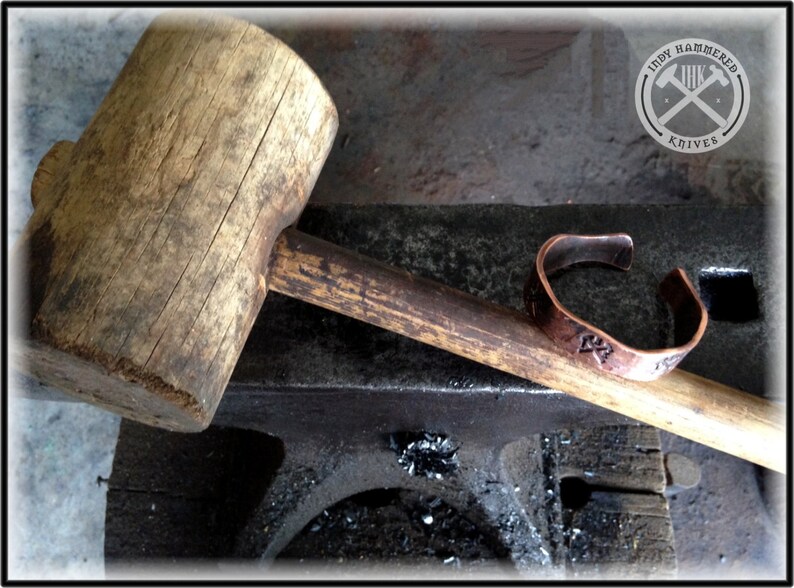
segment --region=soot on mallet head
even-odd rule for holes
[[[421,432],[400,432],[392,433],[390,437],[390,448],[398,455],[398,463],[411,475],[423,475],[431,479],[441,479],[446,475],[453,474],[459,466],[457,455],[458,448],[454,447],[448,435],[419,431]]]

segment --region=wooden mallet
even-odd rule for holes
[[[31,190],[36,209],[13,253],[21,277],[18,301],[27,305],[12,352],[18,367],[42,381],[130,419],[177,431],[200,431],[210,423],[268,289],[348,315],[564,392],[627,416],[777,470],[785,471],[784,410],[774,403],[677,369],[653,383],[633,382],[587,368],[559,350],[526,315],[412,275],[288,228],[300,215],[333,142],[338,123],[334,103],[312,70],[289,48],[254,25],[228,17],[181,13],[158,17],[146,31],[78,142],[56,144],[39,165]]]

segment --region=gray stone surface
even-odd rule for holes
[[[333,94],[342,116],[339,137],[313,198],[324,202],[392,201],[414,203],[498,202],[537,205],[556,203],[782,203],[783,61],[783,9],[715,11],[701,10],[534,12],[447,13],[414,11],[322,14],[293,9],[248,11],[244,15],[276,31],[314,66]],[[10,401],[12,494],[10,568],[11,577],[102,578],[103,488],[95,479],[108,476],[118,423],[118,418],[86,406],[14,400]],[[7,244],[12,246],[30,213],[29,185],[38,160],[57,139],[77,139],[150,19],[162,9],[109,9],[9,8],[9,208]],[[697,157],[671,154],[643,133],[632,104],[634,76],[648,52],[671,39],[692,35],[710,36],[739,55],[751,79],[753,106],[746,125],[727,147]],[[732,475],[710,476],[705,467],[700,501],[748,473],[719,454],[709,460]],[[674,512],[674,522],[691,530],[698,517],[726,517],[725,512],[702,510]],[[559,33],[534,47],[527,36],[482,34],[488,29]],[[714,557],[690,561],[706,575]],[[734,572],[727,554],[722,569]],[[682,533],[701,541],[712,536]]]
[[[33,401],[9,395],[9,578],[32,579],[100,579],[104,577],[103,544],[106,485],[97,479],[109,477],[120,418],[90,406],[73,403]],[[9,14],[9,149],[8,247],[13,245],[32,211],[29,196],[30,181],[38,161],[55,141],[63,139],[77,140],[150,18],[140,11],[95,10],[10,9]]]
[[[32,210],[29,197],[29,185],[37,164],[53,143],[59,140],[77,140],[114,80],[152,16],[153,11],[62,9],[10,9],[9,14],[9,139],[14,148],[9,151],[9,230],[6,242],[13,244]]]
[[[105,499],[119,425],[119,419],[97,408],[83,404],[32,400],[10,396],[9,401],[9,545],[9,577],[16,579],[65,579],[102,578],[104,574],[103,551]]]

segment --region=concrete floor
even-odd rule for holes
[[[652,203],[730,202],[779,206],[783,198],[782,118],[785,101],[781,81],[784,12],[771,10],[705,12],[692,10],[647,12],[626,10],[457,12],[425,11],[316,13],[287,10],[247,10],[242,15],[274,32],[299,52],[327,84],[341,114],[338,140],[312,197],[318,201],[432,203],[486,202],[530,205],[633,202]],[[101,480],[109,476],[119,421],[116,417],[85,405],[27,400],[9,395],[11,497],[9,558],[11,578],[101,578],[105,486]],[[30,213],[29,185],[37,163],[53,142],[77,139],[149,21],[160,10],[10,9],[9,14],[9,229],[6,243],[12,247]],[[692,36],[711,38],[739,55],[751,81],[753,107],[741,133],[723,148],[701,155],[680,155],[664,149],[645,135],[633,106],[634,79],[645,57],[668,40]],[[752,558],[776,578],[783,574],[778,552],[744,553],[735,546],[744,538],[725,535],[730,515],[717,509],[707,497],[733,490],[733,506],[754,507],[762,537],[780,537],[779,510],[760,508],[755,486],[736,495],[735,475],[755,484],[753,467],[670,436],[668,446],[703,461],[704,478],[698,490],[671,503],[683,576],[737,577],[743,574],[741,557]],[[721,545],[692,548],[721,532]],[[699,504],[697,521],[683,502]]]

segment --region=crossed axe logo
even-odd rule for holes
[[[684,97],[658,118],[659,125],[664,126],[690,103],[694,103],[703,112],[722,128],[727,126],[727,121],[700,98],[699,95],[716,81],[723,87],[727,86],[729,82],[722,69],[714,65],[710,65],[711,75],[706,79],[694,90],[690,90],[679,80],[675,76],[677,64],[672,64],[658,76],[655,82],[658,87],[663,88],[669,84],[681,91]]]

